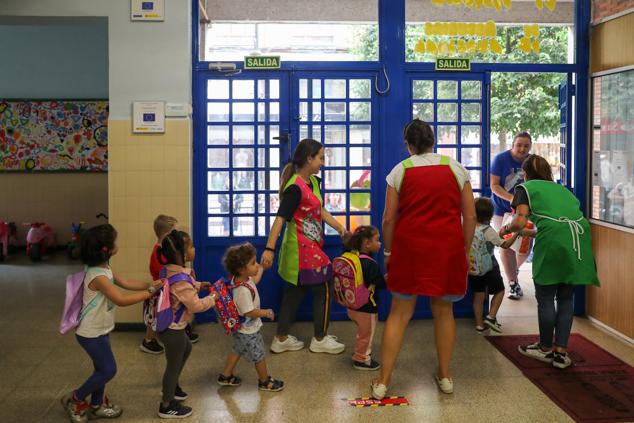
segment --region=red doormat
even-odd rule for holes
[[[569,341],[569,355],[573,362],[572,366],[564,370],[556,369],[546,363],[523,356],[517,350],[518,345],[530,344],[538,340],[538,335],[504,336],[490,336],[486,338],[522,371],[524,375],[542,390],[549,398],[570,415],[575,421],[585,423],[634,422],[634,368],[619,359],[579,334],[572,334]]]

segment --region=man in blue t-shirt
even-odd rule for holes
[[[492,192],[492,199],[494,206],[494,214],[491,224],[498,231],[502,225],[504,214],[511,212],[511,202],[517,185],[524,182],[521,166],[528,155],[532,145],[532,138],[528,132],[520,132],[514,138],[511,150],[500,153],[494,159],[491,166],[490,184]],[[508,297],[515,300],[519,300],[523,293],[518,282],[518,276],[519,268],[527,258],[528,254],[518,254],[512,249],[500,250],[500,256],[506,277],[509,282],[510,291]]]

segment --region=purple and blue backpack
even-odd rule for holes
[[[154,312],[154,317],[151,323],[152,329],[156,332],[162,332],[168,329],[172,323],[179,323],[186,308],[182,303],[174,314],[172,309],[170,299],[170,286],[178,282],[185,281],[193,285],[193,280],[191,276],[185,273],[178,273],[168,278],[165,278],[166,274],[165,266],[160,272],[160,276],[164,283],[157,296],[152,297],[156,301],[150,306]]]

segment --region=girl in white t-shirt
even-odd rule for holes
[[[232,373],[241,357],[255,364],[255,368],[258,375],[258,389],[266,391],[281,391],[284,387],[284,381],[274,379],[269,375],[265,359],[265,350],[261,331],[262,323],[261,318],[275,319],[273,309],[260,309],[260,299],[256,285],[260,282],[264,268],[256,262],[256,250],[249,242],[228,248],[222,261],[225,268],[232,278],[234,302],[240,316],[244,317],[239,330],[233,334],[233,351],[227,357],[224,370],[218,377],[217,382],[222,386],[237,386],[241,384],[241,379]]]
[[[80,387],[62,398],[61,403],[67,411],[71,422],[84,422],[90,419],[119,417],[123,410],[116,405],[110,403],[104,393],[105,385],[116,375],[116,364],[110,345],[109,333],[114,329],[115,317],[114,318],[115,306],[126,306],[142,302],[154,295],[162,285],[162,281],[156,281],[149,285],[145,282],[130,280],[113,274],[108,260],[118,252],[116,242],[117,232],[109,223],[88,229],[81,237],[81,257],[86,269],[86,274],[84,279],[82,317],[76,331],[76,339],[93,361],[94,372]],[[116,286],[136,292],[125,296]],[[85,401],[90,394],[90,405]]]

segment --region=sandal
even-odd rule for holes
[[[276,392],[280,391],[284,389],[284,382],[280,380],[273,379],[273,378],[269,376],[265,381],[260,381],[258,382],[258,386],[259,390],[266,391]]]
[[[241,379],[233,374],[229,376],[225,376],[221,373],[218,377],[217,382],[219,385],[224,386],[237,386],[241,385]]]

